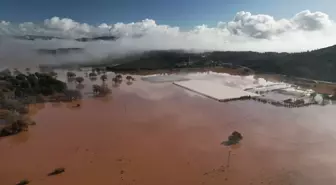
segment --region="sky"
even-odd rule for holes
[[[302,10],[321,11],[332,17],[336,16],[334,9],[336,2],[332,0],[237,0],[144,0],[123,0],[119,1],[113,0],[97,0],[93,1],[89,0],[31,0],[27,1],[19,0],[1,0],[0,5],[0,20],[4,20],[12,22],[41,22],[44,20],[55,16],[63,18],[70,18],[79,22],[83,22],[91,24],[98,24],[102,23],[113,24],[119,22],[129,23],[130,22],[137,22],[146,19],[154,19],[157,23],[180,27],[187,29],[198,25],[205,24],[213,26],[220,21],[230,21],[237,12],[242,11],[248,11],[254,14],[265,14],[280,18],[289,18]]]
[[[51,62],[70,61],[70,59],[42,57],[36,54],[36,49],[52,49],[68,47],[79,47],[85,49],[85,55],[79,56],[71,56],[71,60],[81,61],[127,54],[126,53],[152,50],[179,49],[199,51],[209,51],[217,50],[221,51],[300,52],[336,45],[336,10],[336,1],[332,0],[245,0],[172,0],[168,1],[156,0],[124,0],[120,1],[102,0],[89,1],[85,0],[32,0],[26,1],[20,0],[0,0],[0,61],[11,61],[8,63],[21,65],[27,61],[42,62]],[[62,37],[66,39],[42,40],[27,41],[14,39],[8,36],[36,35]],[[118,40],[114,41],[76,42],[75,38],[85,37],[106,36],[107,35],[117,36]]]

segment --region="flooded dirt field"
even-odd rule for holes
[[[31,114],[38,124],[30,128],[28,132],[0,139],[0,185],[10,185],[27,178],[34,185],[72,185],[76,184],[87,185],[103,185],[107,184],[120,185],[192,185],[200,184],[209,185],[246,185],[261,184],[284,185],[305,185],[336,184],[336,142],[335,106],[316,106],[294,109],[290,109],[249,101],[222,103],[188,92],[169,83],[152,84],[138,80],[129,85],[124,82],[120,87],[113,87],[111,96],[102,98],[86,98],[79,102],[81,107],[72,107],[78,102],[33,105]],[[240,144],[231,148],[221,145],[235,129],[243,134],[244,138]],[[65,167],[65,172],[59,175],[49,177],[47,174],[60,167]],[[82,91],[88,91],[92,88],[88,84]],[[228,160],[229,149],[232,154]],[[109,79],[108,84],[113,84]]]

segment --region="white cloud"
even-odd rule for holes
[[[245,35],[250,37],[259,38],[266,38],[268,39],[272,37],[272,36],[276,36],[292,29],[293,27],[293,23],[289,20],[283,19],[279,20],[275,20],[272,16],[259,14],[257,15],[253,15],[249,12],[245,12],[243,11],[237,13],[233,21],[228,22],[226,27],[230,32],[231,33],[235,35]]]
[[[80,60],[102,57],[112,53],[113,55],[133,51],[140,51],[158,49],[185,49],[208,50],[229,50],[278,51],[304,51],[334,45],[336,42],[336,24],[331,20],[327,14],[320,12],[312,12],[305,10],[295,15],[289,19],[277,19],[269,15],[257,14],[242,11],[237,13],[230,22],[220,22],[214,27],[210,27],[206,25],[199,25],[188,31],[183,31],[178,27],[157,24],[153,19],[146,19],[138,22],[109,24],[104,23],[97,25],[90,25],[86,23],[80,23],[68,18],[51,17],[40,24],[28,22],[17,24],[5,21],[0,21],[0,34],[5,35],[35,35],[52,36],[68,38],[74,38],[98,36],[111,34],[120,37],[117,41],[95,42],[82,43],[74,41],[59,40],[43,41],[15,41],[8,39],[2,39],[0,43],[0,57],[4,59],[4,55],[11,60],[19,56],[12,56],[7,53],[17,53],[8,51],[9,48],[14,49],[20,48],[20,51],[28,53],[33,49],[51,47],[49,48],[66,47],[83,47],[87,50],[85,57],[81,57]],[[56,62],[62,59],[54,59]]]
[[[330,17],[326,14],[321,12],[313,12],[313,13],[307,10],[305,11],[303,11],[295,15],[292,21],[298,30],[299,29],[311,31],[318,30],[331,26],[334,23],[328,18]]]
[[[261,39],[271,39],[273,38],[289,32],[304,31],[317,31],[322,30],[334,25],[334,23],[327,14],[320,12],[310,12],[308,9],[295,15],[290,19],[276,19],[270,15],[258,14],[253,15],[252,13],[243,11],[237,13],[234,17],[232,21],[226,22],[219,22],[217,27],[210,28],[205,25],[196,26],[194,29],[183,33],[179,28],[166,25],[158,25],[153,19],[146,19],[139,22],[125,23],[118,23],[110,25],[103,23],[97,26],[86,24],[88,23],[80,23],[68,18],[53,17],[44,21],[43,24],[35,24],[31,22],[27,22],[16,25],[9,22],[3,21],[0,22],[1,34],[19,34],[23,35],[28,33],[31,34],[40,34],[52,36],[60,36],[78,38],[78,37],[98,35],[111,33],[122,37],[127,36],[140,36],[154,34],[172,35],[195,34],[201,34],[206,31],[207,35],[211,29],[214,34],[225,35],[229,37],[233,35],[249,37]]]

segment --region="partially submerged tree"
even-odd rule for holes
[[[128,76],[125,78],[129,81],[134,81],[135,80],[132,76]]]
[[[79,76],[80,77],[76,77],[76,79],[75,79],[77,83],[81,84],[84,80],[84,78]]]
[[[23,104],[19,101],[15,99],[9,99],[5,98],[0,101],[0,108],[3,109],[12,111],[16,111],[16,112],[24,114],[28,112],[28,108]]]
[[[105,75],[101,75],[100,79],[104,82],[107,80],[107,75],[103,74]]]
[[[94,95],[99,96],[104,96],[110,93],[111,93],[111,89],[109,89],[107,85],[99,85],[95,84],[91,87],[93,87],[93,91]]]
[[[120,85],[122,82],[122,78],[115,77],[111,80],[113,81],[113,86],[116,87],[120,86]]]
[[[51,172],[47,175],[50,176],[51,176],[60,174],[64,172],[65,172],[65,168],[57,168],[55,169]]]
[[[67,88],[66,84],[65,83],[54,78],[48,73],[41,73],[35,72],[37,73],[27,75],[23,74],[21,74],[14,76],[0,76],[0,80],[6,81],[7,82],[6,86],[4,83],[2,90],[9,91],[13,92],[15,97],[15,98],[19,98],[21,100],[27,96],[35,96],[39,94],[42,94],[46,96],[53,94],[55,92],[61,92]]]
[[[222,144],[226,146],[231,147],[240,143],[240,142],[243,138],[242,134],[236,131],[234,131],[228,138],[228,140],[221,143]],[[229,148],[228,153],[227,165],[229,168],[230,164],[231,150],[231,149],[232,148]]]
[[[77,75],[73,72],[69,71],[67,73],[67,78],[75,78],[76,76]]]
[[[30,181],[26,179],[22,180],[15,185],[26,185],[30,183]]]
[[[68,101],[77,100],[82,99],[82,95],[80,91],[76,90],[68,89],[64,91],[64,94],[67,102]]]
[[[27,105],[34,103],[39,103],[43,102],[47,100],[51,101],[54,96],[59,96],[64,99],[59,99],[62,101],[67,101],[76,99],[80,99],[82,95],[80,91],[74,90],[68,90],[66,83],[56,79],[49,73],[37,73],[27,75],[23,74],[19,74],[14,76],[8,75],[0,75],[0,110],[8,111],[11,113],[7,113],[5,117],[7,121],[5,125],[0,125],[0,135],[3,136],[15,134],[28,129],[27,125],[34,124],[25,119],[21,116],[29,113]],[[0,116],[1,120],[5,118]]]
[[[97,74],[95,72],[91,72],[90,74],[89,72],[89,78],[92,80],[96,80],[97,78]]]
[[[3,136],[7,136],[16,134],[22,131],[27,131],[29,125],[33,125],[37,124],[33,121],[29,119],[28,119],[16,112],[11,111],[2,109],[0,112],[1,121],[2,119],[4,122],[0,124],[0,137]]]
[[[96,84],[95,84],[92,86],[93,90],[94,95],[95,94],[99,94],[100,90],[100,86]]]
[[[122,80],[122,75],[120,74],[118,74],[114,77],[120,80]]]
[[[243,138],[243,137],[239,132],[235,131],[228,137],[228,140],[223,142],[222,144],[227,145],[225,146],[235,145],[233,144],[238,144]]]
[[[104,70],[98,67],[94,69],[97,73],[98,74],[104,73]]]

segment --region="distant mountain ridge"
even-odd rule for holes
[[[33,35],[24,35],[22,36],[13,36],[13,38],[23,40],[32,40],[30,41],[37,40],[47,40],[58,39],[62,39],[61,37],[49,36]]]
[[[199,53],[195,53],[180,51],[156,51],[146,52],[136,57],[119,59],[123,61],[120,64],[111,68],[113,70],[124,70],[149,69],[153,70],[158,69],[165,69],[191,67],[222,66],[244,66],[253,70],[259,73],[270,73],[281,74],[327,81],[331,81],[336,82],[336,45],[312,51],[296,53],[285,53],[267,52],[263,53],[257,52],[244,52],[218,51]],[[119,63],[118,59],[111,62],[109,63]]]
[[[90,38],[86,37],[75,39],[77,41],[84,42],[95,41],[99,40],[106,41],[114,41],[118,39],[118,37],[114,36],[97,36],[99,37],[94,37]]]
[[[63,54],[76,53],[80,53],[84,51],[84,49],[82,48],[59,48],[55,49],[39,49],[36,51],[40,54],[54,55],[59,54]]]
[[[21,40],[32,40],[30,41],[39,40],[49,40],[56,39],[69,40],[73,40],[81,42],[98,41],[98,40],[107,41],[114,41],[118,39],[120,37],[114,36],[105,36],[87,37],[76,38],[74,39],[66,38],[51,36],[33,35],[25,35],[21,36],[10,36],[10,37]]]

